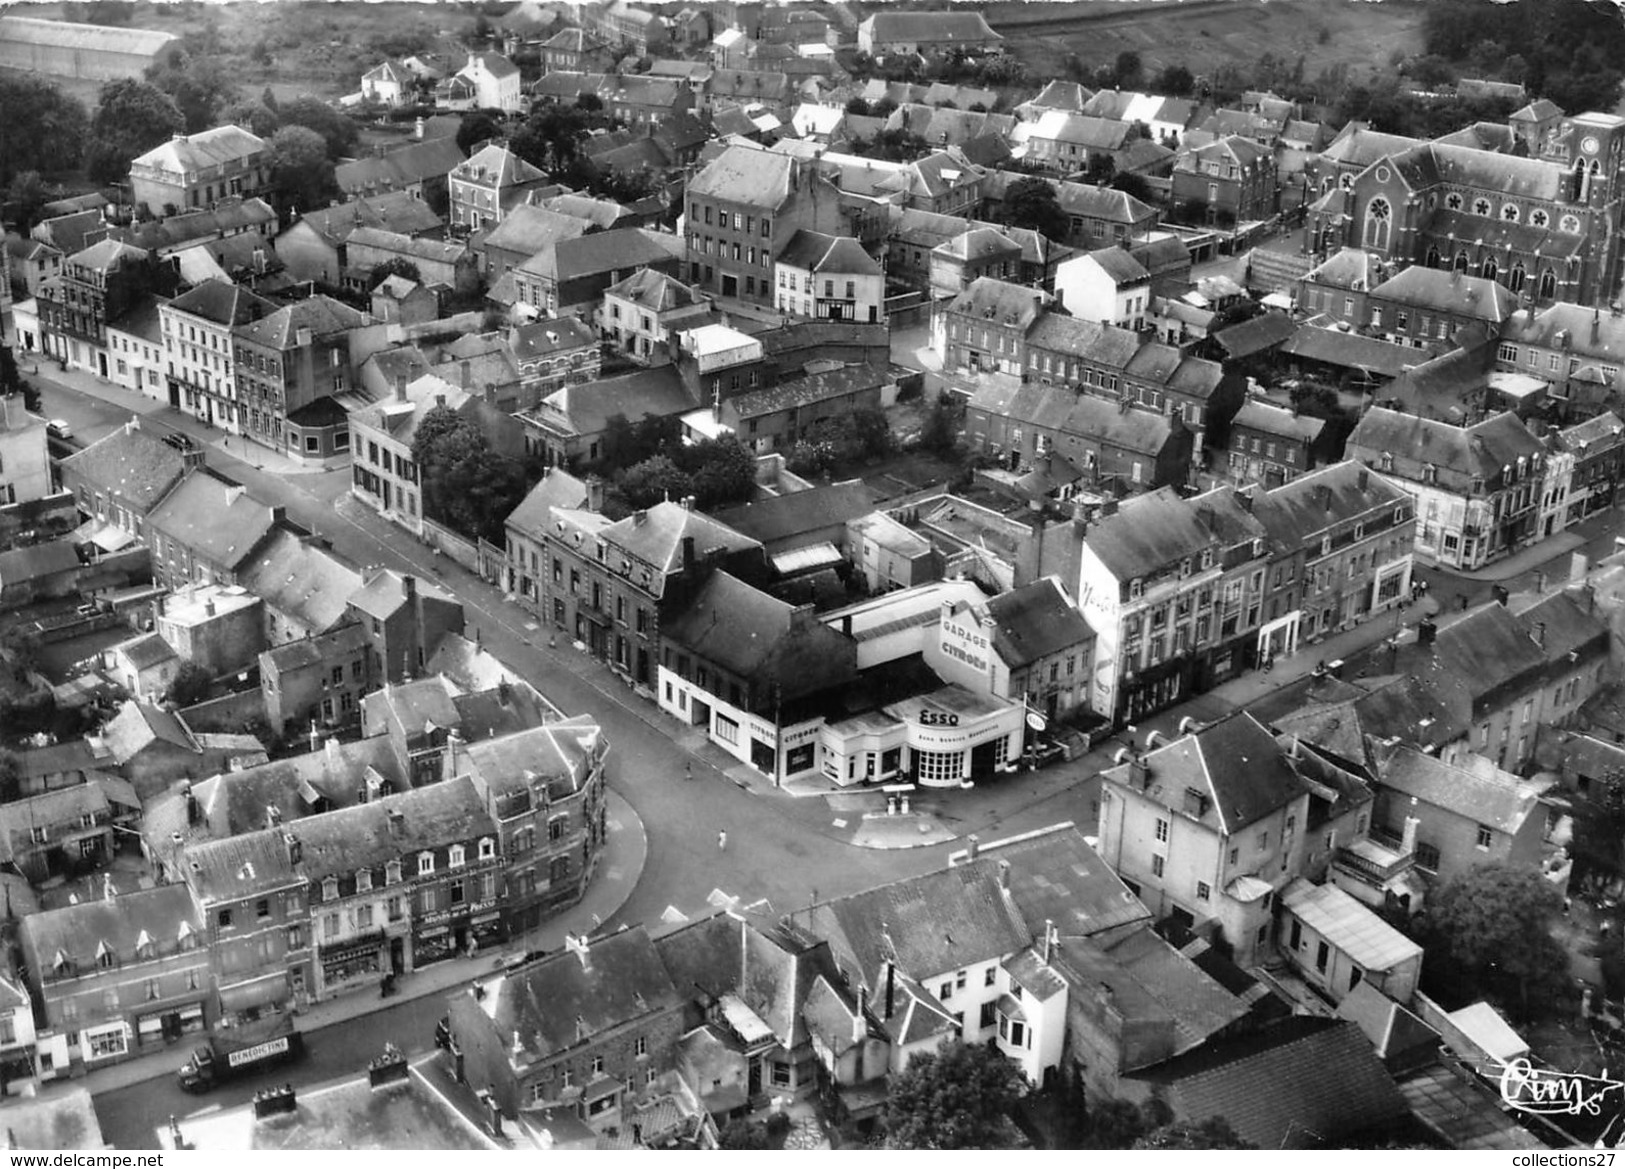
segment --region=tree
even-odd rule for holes
[[[941,391],[925,417],[919,438],[920,446],[925,450],[944,455],[952,453],[957,445],[963,411],[956,396]]]
[[[694,480],[665,455],[656,455],[633,465],[621,473],[616,483],[616,488],[631,509],[645,509],[665,500],[676,501],[694,493]]]
[[[1115,86],[1120,89],[1133,89],[1138,87],[1143,77],[1143,66],[1139,54],[1132,50],[1125,50],[1118,53],[1112,70]]]
[[[524,497],[528,486],[522,465],[492,450],[483,434],[473,423],[449,407],[439,405],[424,415],[413,440],[413,460],[419,466],[423,513],[467,537],[503,542],[505,519]]]
[[[240,94],[226,66],[214,57],[188,57],[183,55],[177,60],[151,66],[146,73],[147,79],[173,98],[185,119],[187,133],[197,133],[219,124],[221,112],[239,100]]]
[[[327,156],[335,161],[352,154],[359,140],[359,128],[350,117],[336,110],[317,97],[303,95],[290,102],[282,103],[277,110],[283,126],[303,126],[317,133],[325,144]]]
[[[268,106],[260,99],[237,100],[223,110],[221,116],[222,121],[241,126],[260,138],[269,138],[281,127],[281,119],[275,110]]]
[[[421,283],[422,279],[419,267],[403,257],[397,256],[375,265],[369,275],[369,291],[375,289],[388,278],[397,275],[416,283]]]
[[[494,138],[503,137],[502,123],[488,111],[474,110],[465,114],[461,120],[455,139],[458,147],[466,156],[471,155],[479,145]]]
[[[1187,1150],[1232,1149],[1240,1150],[1253,1149],[1257,1146],[1240,1138],[1226,1119],[1218,1115],[1201,1122],[1178,1121],[1159,1127],[1134,1142],[1133,1149],[1170,1149]]]
[[[0,748],[0,803],[8,803],[21,798],[23,794],[22,786],[24,777],[22,762],[17,753],[5,748]]]
[[[1026,1089],[1017,1066],[991,1045],[972,1045],[956,1040],[934,1053],[916,1056],[904,1071],[891,1079],[885,1110],[888,1148],[947,1150],[1009,1147],[1010,1111]]]
[[[1481,864],[1452,880],[1430,900],[1426,913],[1429,942],[1466,976],[1489,983],[1508,978],[1515,984],[1526,1017],[1529,1010],[1531,988],[1563,986],[1568,962],[1563,949],[1551,934],[1562,909],[1562,894],[1536,870],[1501,863]]]
[[[1159,93],[1174,96],[1187,96],[1195,89],[1195,80],[1190,70],[1183,64],[1174,64],[1165,67],[1158,73],[1153,88]]]
[[[6,191],[7,218],[16,225],[18,231],[26,234],[37,221],[43,206],[56,196],[56,191],[46,185],[38,171],[30,170],[16,174]]]
[[[1108,184],[1112,189],[1116,189],[1144,202],[1149,201],[1154,197],[1150,185],[1141,174],[1130,172],[1119,172],[1114,174]]]
[[[869,103],[863,97],[853,97],[847,103],[845,109],[848,114],[859,116],[872,116]]]
[[[675,462],[692,477],[696,506],[703,509],[749,500],[755,486],[755,461],[749,450],[735,437],[729,435],[678,448]]]
[[[883,129],[870,139],[858,139],[853,146],[853,153],[866,157],[895,162],[914,161],[930,152],[930,147],[923,137],[902,127],[895,129]]]
[[[165,701],[177,708],[185,708],[206,700],[212,688],[213,678],[208,670],[195,662],[187,661],[180,666],[165,695]]]
[[[1004,203],[1005,220],[1011,225],[1036,230],[1053,239],[1064,239],[1070,230],[1068,217],[1058,204],[1055,186],[1045,178],[1033,176],[1018,180],[1007,187]]]
[[[287,125],[275,132],[268,144],[273,195],[280,213],[325,205],[337,189],[334,165],[328,156],[327,147],[318,133],[302,125]]]
[[[81,144],[87,134],[88,116],[84,105],[44,79],[31,76],[0,76],[0,109],[5,110],[4,125],[0,127],[0,183],[12,183],[17,175],[30,171],[48,171],[70,168],[79,161]]]
[[[136,157],[165,142],[185,129],[185,117],[172,98],[149,82],[127,78],[108,82],[100,89],[97,109],[91,122],[85,156],[89,177],[97,183],[117,183],[127,178],[130,162]]]
[[[768,1150],[771,1146],[765,1124],[744,1118],[738,1118],[728,1122],[718,1133],[718,1144],[721,1149],[738,1151],[742,1150],[755,1151]]]

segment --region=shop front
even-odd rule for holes
[[[1021,756],[1024,734],[1024,707],[993,696],[974,693],[959,686],[950,686],[886,706],[884,712],[903,726],[904,768],[921,787],[955,787],[1008,769]]]
[[[233,1024],[242,1024],[289,1008],[291,993],[288,973],[280,970],[219,988],[221,1018]]]
[[[151,1049],[173,1043],[184,1035],[200,1032],[207,1029],[203,1001],[176,1004],[136,1016],[136,1036],[138,1048]]]
[[[1258,632],[1256,654],[1259,663],[1269,662],[1275,659],[1291,656],[1298,648],[1301,612],[1296,609],[1285,616],[1263,625]]]
[[[121,1021],[84,1029],[80,1033],[80,1059],[87,1064],[97,1064],[121,1058],[129,1054],[131,1047],[130,1029],[128,1023]]]
[[[320,977],[318,998],[377,983],[390,970],[388,941],[381,929],[319,947],[318,966]]]

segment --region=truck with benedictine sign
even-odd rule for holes
[[[264,1020],[224,1031],[193,1050],[189,1059],[177,1072],[180,1086],[188,1092],[205,1093],[219,1083],[296,1059],[303,1054],[303,1037],[294,1027],[291,1014],[283,1013],[268,1021]]]

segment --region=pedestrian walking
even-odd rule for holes
[[[727,834],[725,830],[719,830],[718,843],[719,851],[725,851],[727,843]]]
[[[685,779],[692,780],[693,776],[692,767],[692,762],[687,762],[685,765]]]

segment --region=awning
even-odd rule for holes
[[[1025,1021],[1025,1014],[1019,1002],[1012,995],[1002,993],[997,1001],[997,1010],[1008,1019],[1015,1021]]]
[[[219,992],[222,1010],[230,1012],[246,1011],[284,1002],[289,996],[286,975],[279,971],[258,979],[221,988]]]
[[[99,520],[91,520],[73,532],[75,541],[79,543],[92,543],[105,552],[116,552],[126,547],[134,541],[135,537],[118,527]]]
[[[614,1077],[605,1076],[586,1086],[583,1093],[584,1102],[590,1103],[616,1093],[622,1086],[622,1081]]]
[[[778,574],[788,576],[832,566],[841,563],[843,556],[833,543],[823,542],[791,550],[772,557],[773,567]]]

